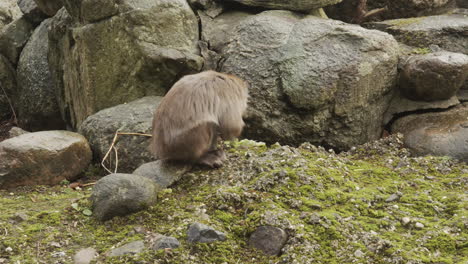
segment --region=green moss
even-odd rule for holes
[[[414,24],[418,23],[424,19],[426,18],[424,17],[416,17],[414,18],[410,18],[396,19],[388,21],[387,22],[391,25],[398,27],[405,27],[405,26]]]

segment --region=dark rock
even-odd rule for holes
[[[197,242],[202,243],[211,243],[217,241],[224,241],[227,239],[225,234],[219,231],[217,231],[210,227],[206,225],[199,223],[194,223],[189,226],[187,234],[187,238],[188,242],[193,243]]]
[[[468,141],[468,106],[461,105],[446,111],[420,114],[415,114],[403,117],[395,121],[391,128],[393,133],[398,132],[404,134],[404,143],[415,155],[423,155],[448,156],[467,162],[468,160],[468,144],[465,143]]]
[[[160,160],[152,162],[146,163],[137,168],[132,174],[139,175],[150,179],[154,181],[163,188],[165,188],[171,185],[182,177],[182,175],[191,169],[191,165],[184,164],[180,164],[173,162],[163,161]]]
[[[18,119],[20,126],[32,131],[42,130],[65,129],[65,123],[62,119],[56,99],[55,87],[49,70],[48,59],[48,30],[51,20],[49,19],[43,22],[34,32],[22,52],[18,63],[17,74],[18,92],[15,107],[18,111]]]
[[[418,101],[429,101],[446,100],[456,95],[459,89],[461,88],[468,76],[468,56],[464,54],[448,52],[437,52],[428,54],[411,56],[404,61],[400,75],[399,84],[400,90],[407,98]]]
[[[80,250],[75,254],[73,258],[74,264],[87,264],[91,263],[92,260],[95,259],[98,254],[96,250],[93,248],[86,248]]]
[[[180,243],[177,239],[173,237],[163,236],[161,235],[155,240],[151,248],[154,250],[157,250],[169,248],[174,249],[180,247]]]
[[[23,185],[32,185],[39,184],[43,185],[52,184],[56,184],[65,179],[72,181],[84,171],[90,163],[92,154],[87,141],[84,137],[76,133],[65,131],[45,131],[41,132],[28,133],[0,142],[0,189],[15,187]]]
[[[9,61],[5,57],[0,54],[0,121],[9,119],[13,116],[12,101],[13,97],[16,90],[16,79],[15,70]]]
[[[468,39],[465,34],[468,30],[468,19],[466,18],[468,14],[468,10],[459,9],[449,14],[415,18],[389,20],[380,22],[367,23],[364,26],[385,31],[393,35],[398,41],[408,45],[420,48],[426,48],[431,45],[436,45],[445,50],[453,52],[468,54]]]
[[[158,97],[153,96],[139,99],[129,103],[120,105],[102,110],[86,119],[79,128],[79,132],[85,136],[89,141],[94,154],[97,159],[102,160],[107,152],[116,132],[128,132],[148,134],[151,133],[153,114],[162,97]],[[129,173],[133,171],[139,166],[152,160],[154,156],[147,150],[151,138],[147,136],[129,135],[119,135],[118,142],[115,146],[118,152],[119,162],[118,172]],[[115,155],[110,157],[115,160]]]
[[[283,246],[284,246],[286,242],[288,237],[286,233],[283,229],[271,226],[260,226],[253,232],[249,239],[249,246],[258,249],[262,251],[268,255],[279,255]]]
[[[399,47],[393,37],[382,32],[366,30],[356,25],[351,25],[329,19],[323,19],[312,16],[302,16],[288,11],[266,11],[243,20],[237,25],[233,35],[229,36],[229,43],[223,55],[225,59],[220,71],[231,73],[244,79],[250,84],[249,91],[251,98],[246,118],[245,137],[262,140],[268,143],[297,144],[307,141],[316,144],[325,144],[338,149],[346,149],[379,138],[382,132],[383,115],[389,104],[396,80]]]
[[[47,15],[41,11],[41,10],[34,0],[18,0],[18,5],[20,8],[26,19],[35,25],[37,25],[47,18]]]
[[[54,16],[61,7],[62,9],[63,4],[62,0],[34,0],[34,1],[38,7],[42,12],[43,13],[50,17]]]
[[[0,34],[0,53],[4,55],[14,66],[16,66],[22,50],[31,36],[34,29],[33,25],[23,17],[21,17],[4,27],[3,31]]]
[[[97,182],[93,189],[90,199],[93,205],[93,215],[99,220],[104,221],[112,218],[116,216],[123,216],[143,210],[156,203],[157,193],[160,189],[160,188],[157,184],[150,180],[141,176],[129,174],[111,174],[104,177]]]
[[[263,8],[274,9],[289,10],[293,11],[310,12],[311,10],[334,4],[341,2],[341,0],[316,0],[312,1],[308,0],[291,0],[287,1],[281,0],[229,0],[235,2],[250,6],[263,7]]]
[[[468,9],[468,1],[464,0],[457,0],[456,3],[457,1],[457,5],[458,7]]]
[[[130,254],[133,255],[137,254],[145,250],[145,246],[143,241],[139,240],[140,241],[135,241],[124,245],[118,248],[112,249],[108,254],[109,257],[116,257]]]

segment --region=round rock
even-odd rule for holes
[[[187,238],[190,243],[196,242],[205,243],[211,243],[217,241],[224,241],[227,239],[225,234],[219,231],[214,230],[213,228],[203,224],[199,223],[194,223],[189,226],[189,228],[187,234]]]
[[[147,208],[156,202],[157,193],[160,188],[154,181],[141,176],[129,174],[111,174],[99,180],[94,187],[90,198],[93,206],[93,215],[98,219],[104,221],[112,218],[116,216],[124,216]]]
[[[446,52],[438,52],[429,54],[412,56],[407,59],[402,67],[399,82],[401,92],[408,98],[413,100],[428,101],[445,100],[455,95],[463,84],[468,76],[468,56],[460,53]]]
[[[65,131],[41,131],[43,132],[27,133],[6,140],[0,143],[0,188],[9,188],[23,185],[48,184],[56,184],[65,179],[74,180],[82,172],[86,169],[91,161],[92,155],[88,142],[84,137],[76,133]]]
[[[283,229],[271,226],[260,226],[254,231],[250,237],[249,242],[249,246],[258,249],[262,251],[268,255],[279,255],[281,251],[282,247],[283,247],[287,240],[287,234]]]
[[[171,162],[167,162],[159,160],[152,162],[146,163],[137,168],[133,173],[133,174],[142,176],[153,180],[159,185],[163,188],[165,188],[171,185],[176,181],[180,179],[184,173],[190,170],[191,166],[186,164],[182,164]]]

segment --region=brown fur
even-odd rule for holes
[[[206,71],[196,74],[185,76],[175,83],[163,99],[155,112],[153,122],[153,137],[150,147],[156,158],[166,160],[177,160],[208,165],[212,167],[220,167],[224,158],[224,153],[216,148],[219,137],[225,140],[233,139],[240,136],[244,125],[242,116],[247,107],[248,92],[246,83],[240,79],[234,76],[213,71]]]

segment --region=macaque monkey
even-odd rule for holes
[[[157,158],[163,160],[173,160],[201,164],[216,168],[221,166],[225,159],[225,155],[222,149],[217,148],[218,140],[228,140],[239,137],[244,126],[242,117],[247,108],[248,90],[246,82],[234,76],[213,71],[206,71],[196,74],[185,76],[175,83],[162,100],[154,113],[152,139],[150,149]]]

